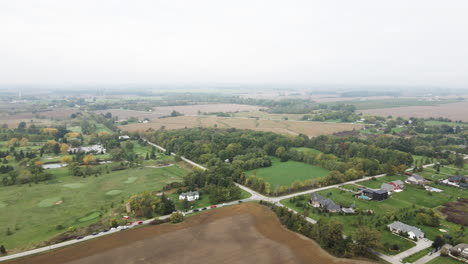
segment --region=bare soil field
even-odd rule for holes
[[[371,263],[365,261],[335,258],[322,249],[313,241],[288,230],[283,227],[274,213],[264,207],[257,204],[243,204],[210,211],[188,218],[183,223],[144,227],[114,234],[43,254],[8,262],[10,264],[34,263],[43,264],[67,263],[73,264],[130,263],[237,263],[253,263],[257,264],[284,263],[313,263],[317,264],[340,263]]]
[[[263,131],[269,131],[284,134],[297,135],[301,133],[311,137],[320,135],[331,134],[337,132],[363,128],[363,125],[358,124],[336,123],[311,122],[305,121],[267,120],[260,120],[249,118],[232,118],[189,116],[182,116],[180,117],[166,118],[153,120],[145,124],[142,123],[119,126],[120,129],[131,132],[141,132],[146,131],[149,129],[157,130],[163,127],[166,129],[176,129],[198,127],[208,127],[229,128],[247,129]]]
[[[173,106],[159,107],[153,107],[155,113],[166,115],[170,114],[174,110],[181,113],[185,115],[198,115],[200,111],[200,113],[221,112],[240,112],[253,111],[257,111],[262,108],[258,106],[249,105],[235,104],[202,104],[198,105]]]
[[[461,102],[459,103],[454,103],[437,105],[429,106],[413,106],[393,108],[386,108],[376,109],[362,110],[361,112],[366,115],[372,115],[387,116],[391,115],[394,117],[403,117],[407,118],[414,117],[420,118],[439,117],[443,117],[448,118],[454,120],[461,120],[468,123],[468,102]]]
[[[153,112],[149,112],[133,110],[115,109],[110,109],[106,110],[102,110],[94,111],[94,112],[102,114],[105,114],[109,112],[111,113],[113,117],[118,117],[118,120],[125,120],[131,117],[134,117],[139,119],[143,119],[147,118],[150,120],[158,118],[164,115],[165,114],[160,114]]]

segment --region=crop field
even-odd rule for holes
[[[269,120],[259,120],[247,118],[232,118],[210,117],[182,116],[180,117],[166,118],[153,120],[146,124],[138,123],[119,126],[120,129],[131,132],[144,131],[151,129],[157,130],[162,128],[167,129],[176,129],[196,127],[209,127],[228,128],[249,129],[253,130],[274,132],[282,134],[297,135],[302,133],[311,137],[315,136],[356,129],[360,129],[364,125],[357,124],[335,123],[311,122],[303,121]]]
[[[66,230],[70,227],[80,227],[87,226],[99,220],[100,215],[106,215],[112,207],[122,206],[122,201],[137,193],[144,191],[155,191],[159,190],[168,183],[181,181],[187,170],[178,165],[161,168],[138,168],[112,172],[98,176],[78,177],[69,175],[67,168],[53,169],[48,170],[56,176],[48,182],[0,187],[0,221],[2,225],[0,231],[0,240],[11,252],[31,247],[64,231],[57,230],[57,226],[62,225]],[[8,227],[13,234],[7,236],[6,232]]]
[[[364,100],[351,101],[347,101],[344,103],[355,105],[357,110],[379,109],[382,108],[395,108],[415,106],[429,106],[445,104],[458,102],[460,101],[449,99],[441,100],[439,101],[421,100],[418,98],[390,98],[386,99]]]
[[[464,122],[468,122],[468,116],[466,114],[468,107],[468,102],[460,102],[456,103],[452,103],[436,105],[422,106],[409,106],[403,107],[383,108],[381,107],[373,109],[359,111],[366,115],[388,116],[409,118],[412,117],[423,118],[436,117],[443,117],[448,118],[452,120],[460,120]]]
[[[266,181],[269,182],[273,190],[280,186],[291,186],[294,181],[300,181],[302,182],[309,179],[314,179],[326,176],[329,172],[328,170],[312,165],[305,163],[294,161],[281,162],[276,158],[272,158],[272,166],[264,168],[261,168],[250,171],[247,172],[247,175],[255,175],[258,177],[262,178]]]
[[[201,113],[222,112],[226,113],[233,112],[231,113],[238,112],[258,111],[262,107],[250,105],[234,104],[200,104],[198,105],[190,105],[174,106],[154,107],[154,112],[165,115],[169,114],[173,111],[179,112],[185,115],[197,115]]]
[[[190,217],[180,224],[165,224],[154,226],[148,226],[113,234],[43,254],[11,261],[10,264],[21,264],[25,263],[48,264],[68,263],[81,264],[108,263],[134,263],[138,260],[143,260],[147,263],[235,263],[282,264],[309,263],[322,264],[335,263],[346,264],[371,263],[366,261],[347,259],[339,259],[332,256],[322,249],[314,242],[284,228],[274,213],[260,205],[250,203],[211,210]]]
[[[262,111],[251,111],[249,112],[242,112],[234,113],[233,116],[236,117],[252,118],[267,119],[279,120],[283,120],[287,118],[289,120],[300,120],[303,118],[304,114],[278,114],[270,113]]]

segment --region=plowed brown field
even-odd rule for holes
[[[229,128],[248,129],[262,131],[269,131],[284,134],[297,135],[302,133],[311,137],[321,135],[331,134],[336,132],[347,131],[355,129],[359,129],[364,126],[359,124],[337,123],[327,123],[319,122],[297,121],[275,120],[259,120],[248,118],[232,118],[212,117],[180,116],[182,117],[165,118],[153,120],[148,123],[137,123],[121,126],[119,126],[120,129],[131,132],[143,132],[149,129],[159,130],[162,126],[166,129],[176,129],[198,127],[208,127]]]
[[[209,211],[189,218],[184,222],[176,225],[168,224],[144,227],[114,234],[44,254],[8,262],[10,264],[30,263],[45,264],[66,263],[70,264],[135,263],[201,263],[206,264],[213,263],[253,263],[258,264],[283,263],[311,263],[318,264],[341,263],[369,263],[362,261],[335,258],[323,250],[313,241],[288,230],[283,227],[274,213],[264,207],[257,204],[243,204]]]

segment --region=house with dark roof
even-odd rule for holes
[[[322,208],[329,212],[340,212],[341,210],[341,206],[337,204],[333,201],[315,193],[312,193],[311,195],[311,199],[308,201],[310,202],[312,206]]]
[[[371,189],[365,188],[361,190],[361,194],[366,197],[371,198],[369,199],[379,201],[383,200],[388,199],[388,191],[381,189]]]
[[[419,239],[424,237],[424,232],[422,232],[419,228],[405,224],[401,222],[397,221],[396,221],[391,224],[387,225],[388,228],[394,233],[395,233],[399,234],[404,233],[408,234],[409,238],[414,239],[414,238]]]
[[[454,183],[460,184],[461,183],[467,183],[468,181],[468,176],[456,175],[457,176],[452,176],[448,178],[448,181]]]

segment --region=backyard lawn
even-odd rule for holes
[[[328,170],[312,165],[305,163],[293,161],[281,162],[276,158],[272,158],[272,166],[253,170],[247,172],[247,175],[255,175],[261,178],[270,183],[273,190],[280,186],[291,186],[294,181],[300,181],[302,182],[309,179],[314,179],[326,176],[329,172]]]

